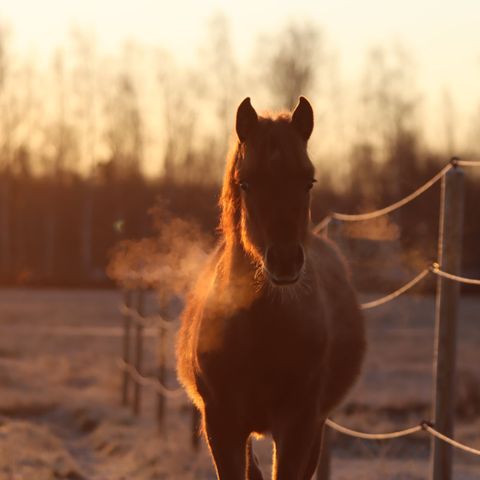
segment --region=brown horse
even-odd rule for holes
[[[330,411],[341,401],[359,373],[364,351],[364,329],[362,316],[343,261],[337,250],[327,239],[316,236],[310,231],[310,190],[314,182],[314,169],[307,153],[307,143],[313,129],[313,111],[308,101],[302,96],[293,114],[282,114],[275,118],[258,117],[248,98],[239,105],[236,121],[237,144],[228,162],[221,198],[221,223],[222,241],[211,257],[185,309],[177,346],[178,376],[202,415],[203,428],[220,480],[259,480],[263,478],[252,451],[250,438],[252,434],[271,433],[274,443],[273,478],[279,480],[306,480],[312,477],[318,461],[324,422]]]

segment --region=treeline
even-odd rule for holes
[[[1,281],[3,285],[46,285],[65,286],[110,285],[105,271],[112,248],[121,240],[149,237],[157,234],[153,228],[152,207],[160,205],[172,216],[184,219],[214,237],[217,233],[219,183],[211,183],[162,179],[152,180],[139,175],[123,179],[110,178],[103,169],[93,182],[74,174],[61,178],[42,176],[27,176],[16,173],[0,176],[4,191],[8,192],[9,203],[2,205],[2,214],[7,220],[3,225],[10,235],[2,235],[2,258]],[[361,287],[386,287],[383,270],[389,270],[388,257],[394,252],[397,257],[395,265],[402,265],[413,271],[419,270],[436,259],[440,191],[438,184],[421,197],[389,217],[353,225],[340,225],[343,247],[347,241],[352,248],[344,248],[354,267]],[[315,187],[312,203],[313,221],[318,222],[331,210],[346,212],[363,211],[366,197],[375,199],[368,207],[385,206],[406,195],[437,173],[446,159],[431,157],[414,164],[420,166],[407,174],[401,174],[393,165],[386,163],[375,169],[365,164],[363,174],[369,176],[370,182],[357,184],[361,175],[352,177],[351,183],[339,191],[328,175],[318,174],[319,182]],[[480,183],[477,177],[467,174],[467,186],[463,269],[473,275],[480,274],[480,251],[478,247],[480,224],[476,207],[480,202]],[[382,246],[395,246],[394,250],[386,249],[384,257],[376,255]],[[366,250],[361,249],[356,257],[357,242],[366,242]],[[392,191],[392,176],[398,187]]]
[[[218,14],[210,20],[196,65],[184,66],[171,54],[161,49],[147,49],[130,42],[117,54],[106,55],[99,51],[91,32],[76,31],[45,65],[22,56],[12,48],[14,33],[0,24],[0,282],[4,285],[109,285],[105,270],[111,249],[122,239],[137,239],[154,234],[150,210],[159,203],[173,215],[185,218],[215,237],[218,213],[217,202],[224,162],[231,136],[235,109],[240,100],[251,95],[255,106],[269,105],[273,108],[292,108],[301,94],[309,96],[316,109],[316,127],[310,144],[318,179],[313,198],[313,219],[318,221],[331,210],[348,212],[367,211],[397,201],[435,174],[454,153],[471,159],[480,145],[474,135],[470,143],[457,146],[455,139],[465,132],[457,132],[446,108],[442,113],[445,133],[434,145],[427,145],[423,133],[421,94],[416,87],[415,69],[407,51],[399,46],[375,48],[366,55],[364,71],[354,87],[347,89],[342,79],[336,52],[319,26],[307,23],[291,23],[258,40],[249,59],[240,61],[231,42],[228,19]],[[438,185],[415,202],[384,220],[342,227],[343,244],[353,263],[358,283],[370,286],[375,272],[381,268],[398,271],[400,264],[411,271],[436,258],[439,189]],[[479,176],[472,170],[467,176],[467,192],[464,255],[465,270],[480,274],[480,223],[474,209],[480,201]],[[394,257],[399,259],[398,265],[386,265]]]

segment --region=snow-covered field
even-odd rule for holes
[[[120,405],[121,374],[116,364],[121,350],[121,324],[118,308],[120,297],[116,291],[5,290],[0,290],[0,480],[88,479],[95,480],[215,479],[206,447],[194,453],[190,446],[190,409],[185,398],[168,401],[166,426],[160,435],[155,420],[155,394],[144,390],[142,414],[137,418]],[[408,296],[368,313],[369,351],[363,375],[342,408],[332,417],[340,423],[364,431],[387,431],[415,424],[430,415],[433,343],[433,299]],[[428,479],[429,438],[422,433],[403,440],[381,443],[370,443],[333,434],[332,480]],[[459,331],[458,366],[457,439],[480,449],[480,298],[464,297],[462,301]],[[455,480],[480,480],[480,458],[461,453],[455,453]],[[154,373],[156,338],[152,331],[146,339],[146,373]],[[256,444],[265,472],[269,471],[270,446],[267,439]]]

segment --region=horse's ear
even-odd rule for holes
[[[258,117],[256,112],[252,106],[250,100],[249,96],[242,101],[237,110],[236,119],[236,130],[238,137],[241,142],[245,141],[247,138],[253,131],[256,127],[258,122]]]
[[[304,97],[300,95],[299,101],[292,115],[291,122],[292,125],[306,142],[309,139],[313,130],[314,122],[314,116],[312,107],[308,100]]]

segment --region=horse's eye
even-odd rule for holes
[[[311,190],[313,186],[316,181],[316,179],[312,179],[307,185],[307,191]]]
[[[250,187],[249,183],[247,181],[241,180],[239,183],[240,188],[244,191],[248,191]]]

